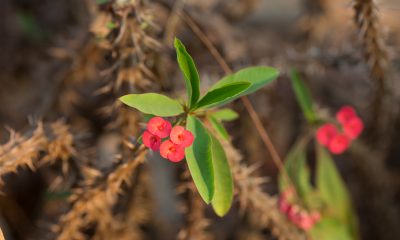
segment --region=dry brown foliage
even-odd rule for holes
[[[205,204],[199,195],[193,183],[190,176],[188,171],[184,172],[185,178],[188,182],[181,184],[178,189],[178,193],[185,193],[189,195],[188,198],[187,203],[182,212],[187,216],[185,225],[178,234],[177,238],[180,240],[187,240],[194,239],[205,240],[209,240],[214,239],[208,228],[210,226],[211,220],[205,217],[205,212],[206,206]]]
[[[17,173],[19,167],[27,167],[33,171],[40,165],[49,164],[53,164],[58,160],[62,161],[62,168],[64,173],[66,173],[68,169],[68,160],[77,153],[73,145],[73,136],[69,129],[69,126],[61,121],[57,121],[49,124],[38,123],[35,129],[24,134],[17,133],[13,130],[10,130],[10,137],[7,143],[0,146],[0,178],[9,173]]]
[[[242,210],[248,212],[256,218],[261,228],[266,228],[271,229],[272,233],[279,239],[283,240],[302,239],[306,239],[306,235],[299,229],[290,223],[283,214],[279,211],[276,197],[271,196],[262,190],[262,186],[266,181],[266,177],[259,177],[255,176],[254,171],[258,168],[255,166],[250,167],[243,163],[241,154],[228,142],[225,141],[223,144],[229,160],[236,189],[236,195],[241,205]]]
[[[377,7],[374,0],[356,0],[354,4],[355,15],[354,19],[359,29],[360,34],[362,38],[366,60],[371,69],[371,73],[373,78],[375,78],[381,91],[383,91],[385,87],[385,83],[387,62],[387,53],[384,41],[382,34],[382,26],[380,23],[377,10]]]
[[[139,148],[136,157],[125,163],[118,166],[114,171],[109,174],[104,183],[87,189],[81,188],[77,189],[75,193],[70,198],[70,200],[73,204],[71,209],[64,215],[60,219],[60,223],[53,229],[59,233],[57,239],[62,240],[86,239],[85,235],[82,231],[89,227],[95,225],[95,231],[108,231],[111,225],[113,229],[118,228],[119,221],[115,221],[112,211],[112,208],[118,199],[118,195],[122,193],[122,188],[124,184],[130,185],[133,172],[138,166],[144,162],[147,151],[143,148]],[[115,226],[112,224],[118,224]]]

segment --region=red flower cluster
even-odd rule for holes
[[[192,133],[181,126],[176,126],[172,128],[171,123],[164,119],[160,117],[153,117],[147,124],[147,130],[143,134],[142,138],[143,140],[143,144],[154,151],[160,150],[160,155],[165,158],[173,162],[178,162],[183,160],[185,154],[184,149],[192,144],[194,140],[194,137]],[[171,138],[162,142],[162,138],[168,137],[169,136]]]
[[[317,130],[316,134],[316,138],[318,142],[322,145],[327,147],[331,153],[336,154],[340,154],[344,152],[349,146],[352,140],[356,139],[362,133],[364,126],[362,120],[358,116],[355,111],[351,106],[343,106],[336,114],[336,119],[342,125],[343,132],[340,132],[334,124],[328,123],[324,124]]]
[[[289,188],[286,190],[280,195],[279,202],[278,201],[280,211],[286,215],[291,222],[300,228],[306,231],[310,229],[319,221],[321,217],[319,213],[320,212],[315,211],[311,212],[311,213],[294,204],[290,203],[290,201],[294,196],[294,190],[293,188]]]

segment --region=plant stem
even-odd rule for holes
[[[247,96],[242,96],[241,99],[253,122],[265,146],[268,150],[274,163],[278,169],[283,175],[288,182],[292,184],[292,182],[277,151],[273,143],[254,108]],[[197,25],[191,17],[183,11],[179,13],[181,17],[187,24],[195,34],[203,43],[221,67],[226,74],[232,74],[233,70],[229,66],[225,60],[212,43],[207,36]]]

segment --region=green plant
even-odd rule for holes
[[[317,112],[314,107],[312,98],[308,89],[297,72],[294,71],[290,74],[294,91],[309,126],[305,134],[300,138],[286,157],[285,168],[290,181],[281,173],[279,180],[279,184],[281,195],[287,195],[288,189],[294,189],[295,194],[290,200],[292,205],[288,208],[288,203],[284,202],[280,206],[282,211],[286,213],[295,206],[305,212],[310,213],[318,213],[318,219],[313,223],[304,227],[300,224],[294,223],[308,232],[312,239],[324,240],[339,239],[343,240],[358,239],[358,229],[356,216],[352,207],[350,198],[344,182],[339,173],[329,152],[320,144],[316,142],[315,149],[315,154],[317,163],[315,177],[315,187],[311,183],[311,171],[307,163],[307,147],[318,126],[327,121],[319,117]],[[291,221],[293,217],[289,213],[288,217]]]
[[[186,125],[186,129],[193,133],[195,138],[193,144],[185,149],[185,156],[191,175],[201,197],[207,204],[211,203],[217,215],[224,216],[230,208],[233,197],[233,183],[230,169],[224,149],[219,139],[228,139],[229,135],[221,122],[234,120],[238,116],[233,110],[226,108],[220,110],[216,109],[241,97],[252,93],[276,79],[279,74],[278,70],[270,67],[249,67],[227,76],[216,83],[203,95],[200,94],[200,78],[193,60],[180,40],[175,39],[175,46],[179,67],[183,74],[186,86],[187,100],[182,102],[157,93],[133,94],[123,96],[119,99],[127,105],[147,114],[158,116],[174,118],[174,125]]]

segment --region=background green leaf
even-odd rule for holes
[[[317,162],[316,185],[325,206],[323,212],[324,216],[336,219],[346,225],[356,240],[358,234],[358,225],[355,213],[352,208],[351,203],[347,189],[329,153],[321,145],[317,145]]]
[[[228,108],[223,108],[225,109],[222,109],[212,113],[211,115],[217,120],[220,121],[230,121],[234,120],[238,118],[238,114],[234,111]]]
[[[147,93],[143,94],[130,94],[120,97],[120,101],[129,106],[137,109],[142,112],[146,114],[150,114],[159,116],[163,117],[174,116],[184,113],[182,106],[176,101],[166,96],[160,94],[152,93]]]
[[[287,156],[285,160],[285,168],[291,180],[295,186],[297,192],[302,199],[305,199],[313,190],[311,183],[310,175],[310,171],[307,165],[306,150],[307,139],[302,137],[297,143],[290,151]],[[289,183],[288,184],[282,174],[280,177],[280,190],[283,191],[288,187]]]
[[[293,89],[297,100],[302,110],[304,115],[309,122],[314,122],[316,119],[316,115],[313,108],[313,101],[309,90],[306,85],[302,81],[298,72],[294,70],[290,71],[290,76]]]
[[[222,217],[228,212],[231,206],[233,197],[233,182],[231,173],[230,169],[225,152],[221,144],[217,138],[210,133],[211,141],[212,145],[211,149],[212,155],[212,160],[214,172],[214,187],[215,185],[214,195],[212,201],[212,205],[217,215]]]
[[[348,230],[346,226],[341,222],[335,219],[326,218],[322,218],[311,230],[310,233],[312,237],[313,240],[356,240]]]
[[[321,196],[328,207],[334,207],[334,209],[330,209],[329,214],[332,217],[337,217],[343,220],[346,220],[347,211],[349,210],[349,199],[346,187],[339,174],[329,153],[321,146],[317,145],[317,156],[318,158],[316,178],[316,184]]]
[[[262,66],[258,66],[256,67],[251,67],[245,68],[233,74],[227,76],[223,78],[210,88],[212,89],[210,90],[218,88],[226,84],[230,83],[246,81],[251,83],[251,86],[245,91],[240,94],[240,96],[248,95],[256,91],[277,78],[280,72],[275,68]]]
[[[230,83],[214,89],[207,92],[198,102],[193,108],[193,109],[202,108],[208,108],[215,107],[219,105],[227,103],[234,100],[238,98],[240,94],[246,90],[251,84],[248,82],[237,82],[233,83]]]
[[[195,137],[193,144],[189,147],[185,149],[185,154],[187,162],[191,175],[196,186],[201,196],[206,203],[210,203],[213,197],[214,191],[214,177],[211,146],[211,138],[207,131],[199,119],[193,116],[188,115],[186,128],[192,132]]]
[[[184,76],[185,81],[188,100],[188,107],[195,105],[198,100],[200,96],[200,81],[198,72],[194,62],[192,58],[186,50],[185,46],[183,44],[179,39],[175,38],[174,45],[176,50],[178,63],[181,70]]]

